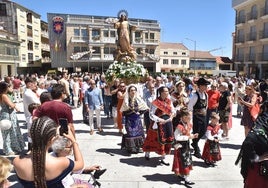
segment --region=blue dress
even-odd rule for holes
[[[48,188],[64,188],[64,187],[61,181],[71,172],[72,172],[72,171],[74,167],[74,163],[70,158],[69,160],[70,162],[68,167],[57,177],[51,180],[46,181],[47,187]],[[19,182],[26,188],[35,188],[34,183],[35,182],[31,181],[24,180],[18,177]]]
[[[16,153],[21,153],[23,150],[25,146],[25,145],[21,131],[19,125],[16,113],[14,109],[10,109],[9,106],[4,103],[0,103],[1,108],[0,119],[1,120],[5,119],[9,119],[11,122],[11,128],[7,130],[1,130],[3,141],[3,152],[7,155],[13,152]]]

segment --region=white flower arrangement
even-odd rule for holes
[[[106,78],[108,82],[110,82],[114,80],[116,78],[118,78],[125,81],[126,82],[132,83],[136,83],[140,81],[140,79],[146,75],[147,71],[144,67],[144,66],[134,61],[129,61],[125,63],[123,62],[114,61],[109,67],[105,74],[106,74]]]

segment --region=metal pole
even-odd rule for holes
[[[196,41],[194,41],[194,75],[196,75],[196,72],[195,74],[196,70]]]
[[[194,42],[194,59],[193,64],[194,74],[195,76],[196,68],[196,40],[195,40],[188,38],[184,38],[187,40]]]

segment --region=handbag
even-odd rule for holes
[[[249,108],[251,116],[254,122],[257,118],[260,110],[260,106],[259,103],[256,102],[252,108],[251,106],[250,110]]]
[[[11,128],[11,121],[8,119],[2,119],[4,120],[0,120],[0,128],[2,131],[7,130]]]

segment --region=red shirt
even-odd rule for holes
[[[66,118],[68,121],[68,123],[73,123],[73,117],[71,109],[66,103],[59,101],[51,100],[53,101],[48,101],[44,103],[34,112],[33,116],[39,117],[43,116],[47,116],[54,120],[57,124],[59,119],[60,118]]]
[[[214,109],[218,107],[219,103],[219,99],[221,94],[220,93],[218,90],[213,90],[211,89],[207,91],[208,97],[208,109]]]

